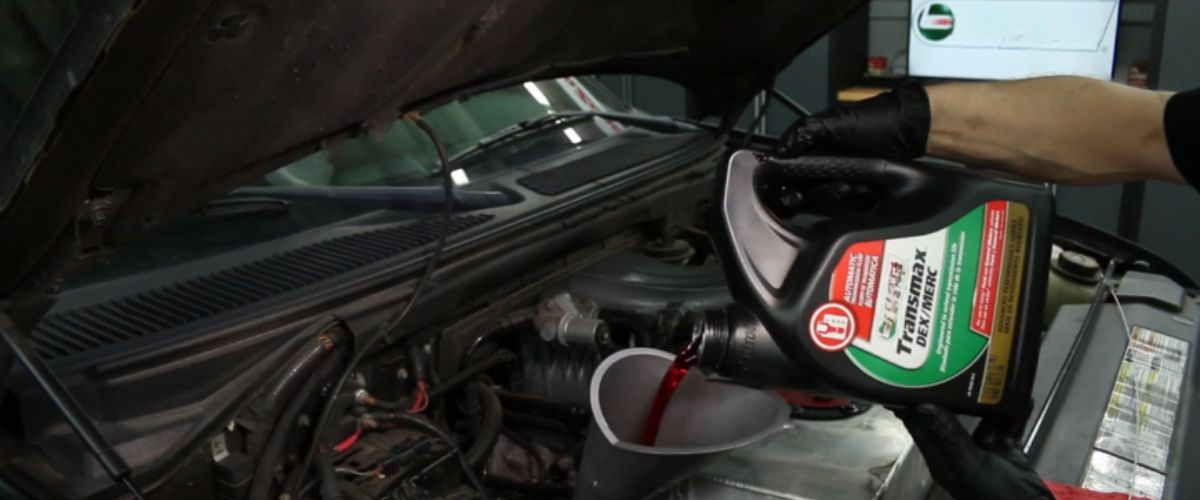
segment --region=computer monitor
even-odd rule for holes
[[[1120,0],[911,0],[908,52],[909,76],[967,79],[1003,80],[1048,75],[1077,75],[1103,79],[1112,79]]]

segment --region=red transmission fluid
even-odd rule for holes
[[[689,371],[698,361],[698,350],[702,342],[702,336],[696,335],[691,340],[677,355],[669,366],[661,381],[644,425],[640,441],[642,445],[651,446],[655,445],[660,427],[667,408],[674,394]]]

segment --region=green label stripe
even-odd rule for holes
[[[923,366],[912,370],[902,368],[855,346],[848,347],[847,352],[851,360],[866,372],[881,381],[892,385],[906,387],[925,387],[945,382],[959,375],[974,363],[987,347],[988,339],[969,330],[972,304],[977,275],[984,214],[984,207],[980,206],[952,224],[947,230],[946,248],[942,272],[943,278],[938,286],[939,305],[934,330],[931,336],[932,350],[928,359]]]

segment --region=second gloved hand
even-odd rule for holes
[[[893,90],[862,101],[840,104],[812,116],[799,119],[784,132],[774,154],[783,157],[794,157],[802,154],[829,153],[900,160],[912,159],[924,155],[930,127],[930,110],[929,99],[924,89],[918,85],[907,84]]]
[[[954,415],[933,405],[920,405],[914,410],[896,411],[921,452],[935,481],[957,500],[1053,500],[1054,496],[1017,445],[1017,429],[1007,429],[993,421],[983,420],[977,429],[973,440]]]

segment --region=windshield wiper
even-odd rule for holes
[[[290,203],[288,200],[266,196],[244,196],[231,197],[227,196],[209,201],[195,211],[196,215],[207,217],[216,217],[267,214],[283,214],[288,212]]]
[[[549,114],[521,121],[480,140],[474,145],[458,153],[450,159],[450,163],[455,163],[461,159],[479,152],[547,128],[589,119],[597,118],[615,121],[662,133],[678,133],[693,130],[693,127],[670,118],[635,114],[592,111],[580,111]]]
[[[439,208],[444,202],[444,189],[439,186],[282,186],[274,187],[257,186],[238,188],[221,200],[225,203],[236,205],[241,199],[251,204],[260,203],[266,199],[292,201],[309,201],[318,200],[333,201],[345,206],[379,209],[410,210],[424,211]],[[515,201],[505,192],[494,190],[470,190],[457,188],[452,191],[454,207],[460,210],[473,210],[510,205]]]

